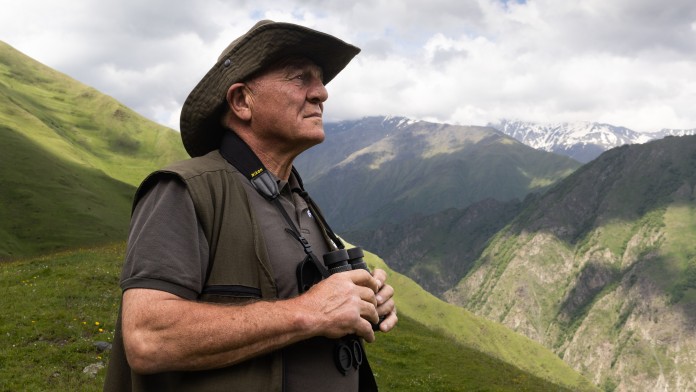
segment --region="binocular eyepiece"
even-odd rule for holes
[[[356,269],[363,269],[369,272],[369,269],[363,258],[364,254],[362,248],[357,247],[346,250],[347,249],[340,249],[326,253],[323,256],[324,263],[328,270],[330,275],[336,273],[348,271]]]

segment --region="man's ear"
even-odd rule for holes
[[[251,121],[251,98],[249,88],[243,83],[235,83],[228,89],[226,98],[227,100],[228,106],[234,115],[242,121]]]

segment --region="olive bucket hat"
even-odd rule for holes
[[[226,104],[227,89],[234,83],[241,82],[279,60],[288,56],[299,55],[309,58],[323,69],[324,85],[331,80],[359,53],[360,49],[333,36],[298,25],[264,20],[254,25],[249,31],[232,42],[222,53],[215,64],[191,92],[183,105],[180,122],[181,135],[184,146],[191,157],[200,156],[219,148],[221,136],[225,130],[220,121],[220,117]]]

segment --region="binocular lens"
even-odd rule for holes
[[[353,338],[338,343],[335,349],[334,357],[336,366],[341,373],[345,375],[351,367],[357,369],[362,365],[364,357],[363,347],[357,338]]]

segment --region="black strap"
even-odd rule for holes
[[[338,249],[344,249],[345,247],[343,243],[330,227],[323,214],[318,206],[304,189],[304,185],[300,176],[296,169],[293,166],[292,171],[296,178],[300,187],[301,188],[293,188],[292,191],[296,193],[304,199],[313,215],[319,220],[317,221],[323,230],[330,238],[334,243]]]
[[[270,201],[279,196],[279,190],[276,182],[260,160],[253,152],[249,146],[234,132],[229,131],[224,133],[221,142],[220,153],[227,161],[243,174],[244,174],[258,192]]]
[[[246,143],[234,132],[228,131],[223,134],[220,150],[221,155],[234,167],[247,177],[256,190],[277,208],[290,228],[285,230],[292,235],[302,246],[305,253],[311,258],[312,262],[324,279],[329,276],[329,271],[313,252],[309,243],[302,235],[283,207],[278,197],[280,194],[278,185],[273,177],[260,160]],[[297,174],[293,167],[293,173]]]

